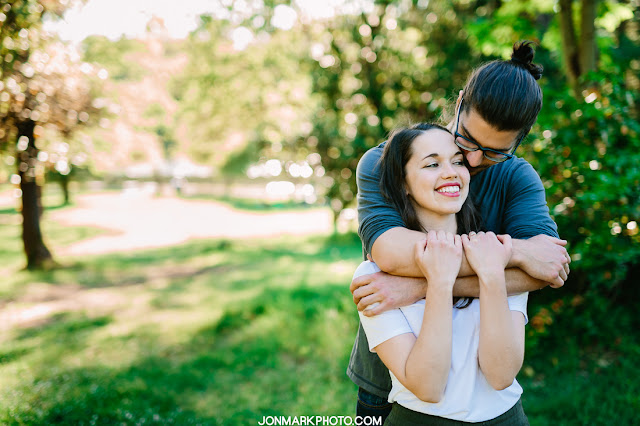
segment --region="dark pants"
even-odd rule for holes
[[[479,426],[529,426],[528,420],[523,410],[521,401],[518,401],[511,409],[499,416],[491,420],[474,423],[464,422],[430,415],[410,410],[396,403],[392,405],[393,408],[389,416],[384,425],[389,426],[399,425],[404,426],[416,426],[420,425],[437,426],[452,426],[468,424]]]
[[[391,411],[393,405],[384,399],[368,392],[362,388],[359,388],[357,405],[356,410],[356,415],[360,417],[368,416],[377,418],[382,417],[382,422],[375,424],[384,424],[385,420]]]

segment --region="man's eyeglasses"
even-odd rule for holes
[[[463,99],[462,98],[458,107],[457,114],[456,112],[457,120],[454,135],[456,145],[460,148],[467,151],[472,152],[479,150],[483,151],[483,156],[489,160],[495,162],[503,162],[514,157],[513,153],[515,152],[517,148],[524,138],[525,134],[521,136],[513,148],[510,153],[495,150],[483,147],[476,142],[469,139],[458,132],[460,116],[460,113],[462,109]]]

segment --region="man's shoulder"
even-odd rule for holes
[[[528,161],[523,158],[519,157],[514,157],[513,159],[500,163],[495,167],[491,168],[493,169],[495,168],[497,173],[502,174],[510,174],[517,173],[525,171],[535,171],[532,165]]]
[[[360,162],[367,161],[375,160],[377,161],[382,155],[386,141],[385,141],[369,149],[365,152],[361,158]]]
[[[380,144],[367,150],[360,159],[358,163],[356,172],[359,174],[363,172],[370,172],[374,170],[378,164],[382,155],[384,148],[385,142]]]

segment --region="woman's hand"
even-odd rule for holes
[[[462,235],[461,239],[463,244],[466,258],[472,268],[479,277],[483,277],[499,275],[504,276],[504,270],[511,258],[512,252],[512,243],[510,235],[502,235],[498,237],[492,232],[480,232],[478,233],[472,232],[468,235]]]
[[[446,285],[452,289],[460,269],[462,258],[462,244],[461,237],[445,231],[429,231],[427,238],[420,241],[415,245],[414,255],[415,261],[418,266],[428,281],[429,286],[436,285]]]

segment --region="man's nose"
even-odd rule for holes
[[[477,167],[482,163],[483,159],[483,153],[480,149],[476,151],[472,151],[472,152],[467,151],[465,157],[468,163],[471,167]]]

